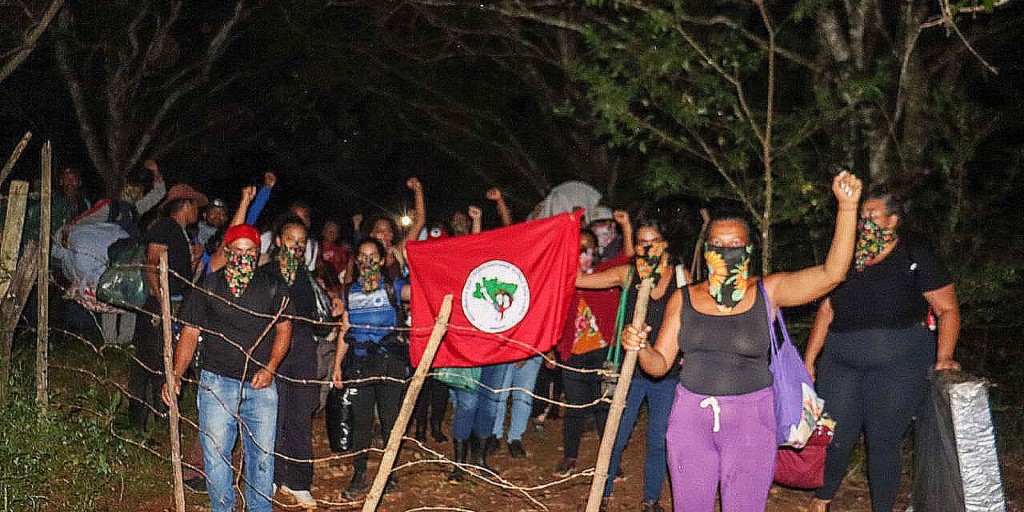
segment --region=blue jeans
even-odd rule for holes
[[[640,408],[645,398],[648,404],[648,418],[646,440],[646,452],[644,468],[643,501],[659,500],[667,471],[666,440],[667,425],[675,394],[677,379],[669,377],[653,380],[643,375],[637,375],[632,380],[610,460],[607,480],[603,496],[611,496],[614,477],[619,468],[623,452],[635,426]]]
[[[452,399],[455,411],[453,421],[453,438],[458,441],[463,441],[474,435],[481,437],[488,437],[493,430],[495,405],[497,401],[497,395],[490,390],[500,388],[504,373],[502,364],[483,366],[481,373],[479,384],[476,390],[472,391],[451,387]]]
[[[198,394],[199,426],[207,484],[213,512],[229,512],[235,508],[236,497],[233,484],[232,451],[238,434],[239,418],[242,423],[245,476],[245,498],[250,512],[271,512],[271,499],[273,492],[274,458],[278,397],[275,383],[256,391],[248,383],[202,370]]]
[[[516,367],[517,363],[508,363],[501,365],[504,369],[502,382],[499,388],[519,388],[510,392],[506,391],[498,394],[495,413],[494,427],[491,433],[499,439],[503,437],[507,402],[510,394],[512,398],[511,416],[508,434],[508,441],[521,440],[525,432],[532,409],[533,397],[530,393],[534,388],[543,359],[539,355],[525,360],[521,367]]]

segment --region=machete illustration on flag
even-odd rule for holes
[[[569,213],[466,236],[409,243],[407,249],[410,272],[412,332],[410,338],[411,363],[415,366],[422,356],[444,296],[449,293],[455,296],[447,333],[433,362],[432,367],[470,367],[516,361],[548,350],[554,346],[562,330],[574,290],[579,254],[579,217]],[[526,343],[529,348],[508,340]]]

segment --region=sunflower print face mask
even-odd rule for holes
[[[667,268],[667,255],[666,251],[668,246],[667,242],[663,241],[658,241],[646,247],[638,247],[636,251],[635,262],[638,278],[643,279],[653,275],[656,283]]]
[[[748,245],[741,247],[724,247],[705,244],[704,258],[708,274],[709,292],[715,301],[719,310],[724,311],[731,311],[744,297],[748,287],[749,279],[749,268],[753,245]]]

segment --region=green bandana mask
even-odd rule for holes
[[[730,311],[744,298],[749,282],[749,267],[753,246],[749,245],[741,247],[725,247],[715,246],[705,243],[704,258],[708,273],[709,291],[720,311]]]
[[[869,218],[867,219],[860,219],[858,223],[858,237],[854,257],[854,267],[858,272],[862,272],[867,266],[867,262],[873,259],[884,250],[890,244],[896,239],[895,228],[883,228]]]
[[[277,259],[280,266],[281,274],[286,283],[290,286],[294,284],[297,271],[300,265],[304,262],[305,252],[305,246],[297,244],[289,248],[285,246],[280,248]]]

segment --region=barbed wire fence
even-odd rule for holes
[[[424,465],[446,470],[462,469],[472,478],[485,486],[475,492],[491,488],[518,495],[534,509],[549,510],[541,493],[574,481],[591,478],[603,488],[605,478],[596,478],[597,472],[594,467],[583,468],[565,476],[534,484],[513,481],[487,468],[453,460],[446,455],[405,434],[419,388],[427,377],[437,377],[441,372],[429,370],[429,362],[422,372],[416,372],[404,379],[386,376],[345,378],[343,386],[363,385],[381,382],[393,382],[405,386],[402,410],[405,420],[396,422],[385,448],[375,447],[307,459],[296,459],[276,452],[273,447],[258,447],[264,451],[289,462],[308,463],[320,468],[348,462],[360,455],[380,454],[382,460],[374,484],[364,498],[349,500],[334,500],[327,496],[316,496],[317,507],[353,508],[362,505],[364,510],[376,510],[388,476],[397,472]],[[174,473],[174,501],[179,510],[185,509],[181,472],[184,467],[206,478],[201,462],[181,456],[180,439],[197,438],[205,435],[197,419],[181,413],[174,401],[167,412],[143,396],[135,396],[122,380],[104,376],[86,367],[69,364],[48,364],[49,369],[78,374],[101,386],[121,394],[129,401],[135,400],[169,427],[170,453],[161,451],[120,431],[110,422],[109,432],[112,437],[170,463]],[[170,308],[158,314],[139,306],[119,303],[119,312],[137,315],[139,321],[158,322],[165,333],[165,367],[155,367],[143,360],[128,346],[91,340],[82,334],[50,325],[49,331],[80,344],[101,358],[111,351],[122,353],[130,365],[137,365],[152,375],[168,375],[166,370],[172,367],[171,323],[186,325],[177,315],[170,314]],[[444,330],[480,332],[471,327],[448,324],[447,318],[438,317],[434,328],[386,327],[321,321],[313,318],[283,313],[283,307],[275,315],[254,311],[194,284],[191,279],[168,269],[163,261],[159,272],[162,280],[172,276],[188,284],[189,293],[201,293],[230,307],[266,321],[266,327],[257,339],[263,340],[276,321],[282,319],[341,328],[359,328],[410,333],[436,332],[439,325],[444,326],[436,342],[440,343]],[[499,346],[510,346],[542,358],[550,368],[583,374],[597,374],[607,381],[620,379],[619,373],[606,369],[583,369],[570,366],[537,349],[534,344],[496,333],[485,336]],[[599,398],[583,404],[568,403],[522,387],[492,387],[476,378],[466,377],[471,386],[496,394],[516,392],[526,394],[534,400],[566,409],[582,409],[613,402],[608,390]],[[234,349],[243,353],[247,364],[265,368],[239,341],[206,326],[192,325],[208,335],[218,336]],[[334,386],[330,374],[324,379],[299,379],[274,371],[273,379],[303,385]],[[244,502],[247,481],[240,463],[225,459],[235,473],[234,485],[238,498]],[[220,406],[230,411],[238,425],[240,435],[253,439],[253,434],[239,413],[238,405],[221,402]],[[423,457],[397,463],[400,445],[417,450]],[[407,510],[469,510],[465,508],[423,504]],[[69,297],[74,295],[68,286],[51,276],[48,281]],[[202,385],[196,376],[186,374],[181,381],[197,389]],[[290,502],[278,500],[273,496],[262,496],[279,507],[295,507]],[[108,418],[104,412],[79,407],[82,411],[101,419]],[[145,264],[122,264],[123,268],[147,269]],[[614,432],[605,431],[604,438],[614,440]],[[79,255],[106,259],[106,255]],[[183,432],[178,432],[178,421],[184,426]],[[374,411],[358,411],[364,415]],[[164,297],[161,304],[170,302]],[[96,327],[103,329],[97,320]],[[215,444],[218,450],[225,448]]]

